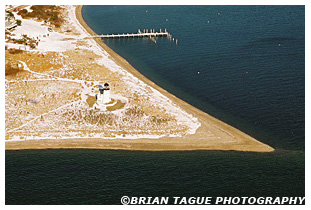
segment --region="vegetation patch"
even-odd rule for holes
[[[16,20],[16,22],[17,26],[21,26],[22,21],[20,20]]]
[[[11,54],[19,54],[25,52],[22,50],[13,48],[9,48],[11,49],[8,49],[8,52]]]
[[[26,35],[22,35],[22,37],[18,39],[12,39],[11,37],[7,36],[7,39],[15,44],[21,44],[30,46],[30,48],[34,49],[36,46],[36,42],[38,42],[34,39],[32,39]]]
[[[126,115],[134,119],[135,118],[142,118],[140,117],[144,116],[145,113],[144,112],[140,106],[135,106],[133,107],[132,107],[126,110],[128,111],[125,112],[125,116]]]
[[[53,25],[56,27],[60,27],[64,21],[64,19],[61,14],[62,14],[63,10],[61,7],[53,5],[34,5],[29,8],[33,11],[29,12],[25,9],[20,10],[17,14],[23,16],[21,17],[26,19],[29,18],[35,18],[39,21],[48,21]]]
[[[6,76],[11,75],[15,75],[19,72],[23,70],[23,68],[22,70],[19,66],[18,68],[18,65],[15,65],[10,62],[7,62],[5,65],[5,74]]]

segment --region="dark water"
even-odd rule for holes
[[[193,152],[148,152],[126,151],[94,150],[31,150],[27,151],[6,151],[6,204],[120,204],[120,198],[125,195],[132,196],[267,196],[304,196],[304,164],[302,160],[304,156],[303,151],[296,151],[267,154],[258,154],[234,152],[199,151]]]
[[[97,34],[132,32],[145,28],[158,30],[166,28],[178,41],[178,45],[165,38],[158,38],[156,45],[147,39],[117,39],[105,41],[112,49],[125,58],[142,73],[162,87],[204,111],[232,125],[275,148],[277,152],[270,154],[261,154],[238,152],[203,151],[199,152],[145,152],[123,151],[79,150],[6,151],[6,204],[105,204],[118,203],[121,196],[270,196],[304,196],[304,162],[305,116],[304,99],[305,95],[304,70],[305,43],[304,22],[305,15],[304,6],[85,6],[82,11],[84,19]]]

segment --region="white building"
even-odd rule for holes
[[[100,93],[95,95],[96,99],[95,108],[100,108],[98,109],[105,110],[107,105],[107,104],[111,102],[110,93],[110,88],[108,83],[105,83],[104,86],[100,85],[99,84],[99,89]]]

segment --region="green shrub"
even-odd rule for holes
[[[16,22],[17,26],[21,26],[21,22],[23,21],[20,20],[16,20]]]

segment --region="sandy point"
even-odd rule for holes
[[[53,149],[68,148],[103,149],[135,150],[156,151],[196,150],[229,150],[255,152],[274,152],[273,148],[259,141],[239,130],[219,120],[200,110],[171,94],[148,79],[134,68],[124,59],[103,43],[100,38],[93,38],[99,46],[111,56],[112,60],[125,69],[134,76],[149,86],[155,89],[168,98],[186,112],[197,118],[201,125],[194,134],[188,134],[180,137],[171,137],[165,136],[157,139],[145,138],[134,139],[128,138],[84,138],[54,139],[26,140],[20,141],[6,141],[6,150],[31,149]],[[82,15],[82,5],[77,6],[75,11],[77,19],[83,28],[91,35],[97,35],[84,21]]]

